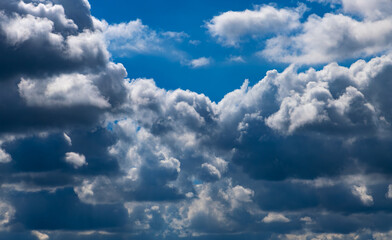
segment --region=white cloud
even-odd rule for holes
[[[16,46],[21,44],[28,40],[33,39],[44,39],[53,45],[60,46],[61,42],[63,41],[63,37],[60,35],[52,32],[54,27],[53,22],[46,18],[40,18],[29,15],[22,17],[20,15],[16,14],[11,17],[7,16],[0,10],[0,29],[4,32],[7,42],[11,45]]]
[[[44,233],[34,230],[31,232],[33,236],[34,236],[39,240],[48,240],[50,239],[48,235]]]
[[[254,10],[248,10],[237,12],[233,11],[229,11],[214,17],[208,22],[206,24],[207,29],[212,36],[217,38],[219,42],[227,46],[236,46],[246,38],[252,38],[256,39],[270,34],[274,34],[293,30],[300,26],[299,20],[305,8],[302,5],[296,9],[277,9],[272,6],[265,5],[263,6],[259,6]]]
[[[88,164],[84,155],[72,152],[68,152],[65,157],[65,161],[70,164],[73,165],[74,168],[79,168],[85,165],[89,165]]]
[[[114,24],[110,25],[105,22],[104,36],[107,43],[108,47],[112,54],[123,56],[132,56],[138,54],[161,55],[181,62],[186,61],[187,55],[177,48],[176,44],[180,43],[185,39],[189,37],[189,35],[183,32],[176,32],[170,31],[162,32],[158,32],[143,24],[141,20],[137,19],[138,20],[131,21],[127,23]]]
[[[201,166],[203,170],[205,170],[206,173],[210,176],[214,178],[219,179],[221,178],[221,174],[219,170],[214,166],[208,163],[203,163]]]
[[[341,4],[341,0],[308,0],[306,1],[313,2],[317,2],[323,4],[331,4],[332,7],[336,7],[334,6],[337,5]]]
[[[392,185],[391,183],[388,187],[388,191],[386,195],[387,198],[392,199]]]
[[[72,140],[64,131],[63,135],[64,139],[70,147],[71,145],[72,147]]]
[[[8,224],[11,220],[13,217],[15,213],[15,209],[10,205],[4,202],[1,202],[0,200],[0,231],[3,230],[4,226]]]
[[[178,172],[180,172],[180,168],[181,164],[179,160],[174,158],[170,158],[162,160],[161,159],[160,164],[161,166],[168,169],[174,169]]]
[[[78,29],[77,25],[75,24],[73,20],[67,18],[65,14],[64,7],[61,5],[54,4],[49,2],[45,3],[26,3],[22,1],[21,0],[18,4],[18,9],[27,14],[29,14],[33,16],[42,18],[46,18],[60,25],[65,28],[76,30]]]
[[[59,76],[39,81],[35,79],[22,79],[18,86],[20,94],[26,101],[28,105],[37,106],[49,106],[47,107],[65,106],[86,105],[95,106],[101,108],[106,108],[110,106],[107,100],[103,97],[98,89],[93,82],[96,76],[77,74],[65,74]]]
[[[104,37],[101,31],[95,31],[85,30],[77,35],[71,35],[67,37],[65,43],[67,47],[65,51],[67,57],[71,59],[82,60],[87,60],[101,58],[108,60],[110,55],[105,44]]]
[[[200,58],[191,60],[189,64],[190,64],[191,67],[196,68],[203,67],[211,64],[211,60],[210,58],[202,57]]]
[[[266,223],[281,222],[286,223],[290,222],[290,219],[289,219],[282,214],[278,213],[268,213],[268,215],[267,216],[263,218],[262,222]]]
[[[357,14],[358,15],[366,18],[374,20],[388,18],[391,16],[392,12],[392,4],[390,0],[370,0],[372,1],[366,0],[341,0],[343,8],[343,10],[347,13]]]
[[[316,15],[311,15],[303,25],[301,33],[289,36],[281,35],[267,40],[265,49],[259,53],[266,58],[275,61],[290,63],[302,63],[309,64],[322,63],[350,58],[370,56],[386,50],[392,46],[391,42],[392,38],[392,18],[388,18],[375,21],[359,21],[347,16],[340,14],[336,15],[327,13],[323,18]]]
[[[359,198],[364,205],[370,206],[374,204],[373,199],[373,197],[369,194],[366,186],[365,185],[361,185],[359,186],[353,186],[352,191],[352,192],[355,196],[359,197]]]
[[[0,147],[0,163],[10,163],[8,162],[12,161],[12,159],[10,155],[2,149]]]
[[[155,31],[150,30],[148,26],[144,25],[140,19],[126,23],[115,24],[113,25],[108,25],[104,32],[105,39],[109,42],[109,48],[114,51],[123,51],[140,53],[145,52],[162,51],[161,45],[161,41]]]
[[[242,186],[238,185],[233,188],[232,189],[233,195],[232,199],[237,201],[240,202],[252,202],[252,198],[254,195],[254,191],[250,189],[246,188],[245,188]]]

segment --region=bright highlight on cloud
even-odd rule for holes
[[[385,0],[367,1],[299,1],[295,7],[268,4],[245,10],[218,12],[199,29],[203,34],[207,31],[207,40],[192,44],[193,36],[188,30],[168,31],[148,26],[141,19],[115,24],[92,17],[90,10],[95,7],[85,0],[22,1],[12,0],[0,3],[0,76],[0,239],[105,239],[262,239],[390,239],[392,235],[392,148],[392,96],[392,56],[390,52],[391,19],[389,15],[391,3]],[[154,79],[134,76],[138,69],[131,66],[132,72],[114,59],[131,59],[136,56],[146,57],[152,64],[161,63],[166,67],[176,63],[181,71],[198,76],[202,71],[212,75],[207,80],[222,76],[213,70],[232,68],[250,70],[257,65],[254,55],[275,62],[280,62],[279,69],[263,72],[257,82],[245,80],[237,89],[230,91],[219,101],[213,101],[204,93],[179,88],[167,89],[161,86],[166,77],[163,73]],[[334,4],[329,13],[319,14],[304,4]],[[246,44],[252,44],[257,51],[247,55]],[[221,87],[232,79],[227,75],[220,81]],[[210,51],[198,51],[202,45],[212,46]],[[191,44],[190,48],[180,48],[180,44]],[[350,63],[336,63],[345,59],[350,59]]]

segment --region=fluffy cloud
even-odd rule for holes
[[[143,54],[160,56],[164,56],[176,60],[183,64],[187,64],[189,56],[178,48],[178,44],[182,42],[189,37],[185,32],[174,32],[170,31],[164,32],[158,32],[143,24],[141,20],[138,19],[127,23],[124,23],[109,25],[104,21],[104,36],[109,48],[110,52],[117,56],[123,57],[127,56],[130,57],[139,54]]]
[[[22,79],[18,85],[21,96],[25,99],[28,105],[33,105],[53,107],[79,105],[89,105],[101,108],[106,108],[111,105],[102,97],[98,89],[87,76],[79,74],[72,74],[70,75],[63,75],[47,81],[47,85],[43,87],[38,86],[37,82],[39,81],[28,79]]]
[[[300,24],[299,20],[305,8],[304,5],[296,9],[277,9],[272,6],[265,5],[263,6],[259,6],[254,10],[247,10],[239,12],[229,11],[217,16],[213,17],[210,21],[205,24],[210,34],[223,44],[229,46],[237,46],[245,38],[251,38],[258,39],[269,35],[292,30],[298,28]]]
[[[89,4],[85,0],[61,1],[1,2],[0,49],[6,54],[0,56],[5,70],[0,73],[0,163],[0,238],[9,239],[50,238],[57,239],[119,239],[123,238],[212,239],[218,237],[230,239],[293,239],[316,238],[357,239],[386,238],[390,236],[392,213],[390,178],[392,102],[391,90],[392,56],[388,54],[367,61],[359,60],[347,67],[331,63],[318,70],[312,68],[304,70],[292,64],[283,71],[271,70],[257,83],[250,87],[248,81],[216,103],[203,94],[181,89],[167,90],[158,87],[152,79],[126,79],[127,73],[122,65],[111,62],[108,50],[129,41],[126,52],[148,51],[149,45],[164,37],[180,40],[185,35],[171,32],[156,33],[137,20],[112,26],[91,17]],[[234,46],[247,37],[262,38],[268,35],[299,28],[300,9],[277,9],[271,6],[263,6],[251,11],[225,13],[212,19],[207,25],[221,43]],[[349,55],[355,51],[371,55],[388,47],[387,38],[377,40],[375,34],[389,32],[388,18],[374,18],[366,16],[366,20],[354,20],[344,15],[327,14],[323,18],[312,15],[304,24],[314,36],[317,23],[325,30],[333,23],[341,23],[361,38],[363,27],[375,32],[368,37],[368,45],[352,45],[352,52],[338,52]],[[339,56],[333,52],[317,45],[308,45],[316,53],[328,53],[323,62]],[[226,21],[233,21],[234,30],[229,28]],[[325,35],[331,38],[336,29]]]
[[[73,165],[74,168],[78,168],[83,166],[86,165],[87,165],[86,159],[84,155],[72,152],[68,152],[65,157],[65,161],[70,164]]]
[[[262,221],[265,223],[282,222],[290,222],[290,220],[282,214],[274,213],[270,213],[265,217],[264,217]]]
[[[239,12],[228,11],[216,16],[206,24],[209,32],[220,43],[227,46],[238,46],[250,38],[256,39],[264,49],[256,54],[270,61],[287,63],[314,64],[327,63],[333,61],[339,61],[361,57],[367,57],[384,52],[391,47],[392,25],[390,15],[392,8],[388,0],[367,1],[363,0],[352,1],[348,0],[328,0],[326,1],[316,1],[322,3],[329,3],[338,8],[335,13],[325,13],[323,17],[311,13],[305,20],[301,19],[306,8],[303,4],[296,8],[288,8],[278,9],[272,6],[260,6],[256,9]]]
[[[390,18],[385,18],[373,21],[359,21],[347,16],[339,14],[327,14],[322,17],[315,15],[311,15],[303,25],[301,33],[287,36],[283,35],[267,40],[266,47],[261,53],[266,58],[276,61],[290,63],[303,63],[307,64],[322,63],[356,57],[370,56],[383,51],[390,47],[390,39],[392,32],[392,23]]]
[[[352,1],[348,0],[341,0],[341,3],[345,12],[354,14],[358,14],[358,15],[372,20],[379,19],[389,18],[391,13],[392,13],[392,7],[389,0],[374,0],[374,1],[356,0]]]
[[[59,46],[62,40],[62,36],[52,32],[53,28],[53,22],[46,18],[41,18],[35,17],[31,15],[27,15],[26,17],[22,17],[19,15],[10,18],[3,13],[5,12],[0,12],[1,26],[3,33],[6,38],[6,40],[9,44],[14,46],[19,45],[26,41],[30,39],[42,39],[49,42],[50,44]]]

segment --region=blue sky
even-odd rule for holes
[[[386,240],[392,238],[392,95],[392,0],[211,1],[203,0],[132,1],[120,0],[0,0],[0,239],[15,240],[116,240],[121,239],[150,240],[154,239],[181,240],[317,240]]]
[[[208,33],[205,24],[215,16],[227,11],[242,11],[246,9],[253,9],[257,5],[270,4],[282,8],[296,8],[300,2],[294,1],[174,1],[151,1],[133,2],[122,0],[109,3],[104,0],[93,0],[92,5],[92,14],[113,24],[141,19],[144,24],[157,31],[164,31],[184,32],[189,35],[185,42],[177,47],[194,58],[209,57],[214,61],[211,66],[195,69],[182,65],[177,61],[160,56],[143,56],[121,57],[113,55],[114,61],[123,63],[127,69],[130,78],[154,78],[158,86],[168,89],[182,88],[206,94],[214,101],[218,102],[227,93],[240,87],[245,79],[249,79],[251,84],[257,83],[269,69],[275,69],[282,70],[289,65],[269,61],[265,58],[254,56],[255,50],[263,48],[263,42],[256,42],[236,48],[224,47],[217,43]],[[303,19],[310,14],[316,14],[321,16],[332,9],[327,5],[322,5],[314,3],[307,3],[309,11],[305,13]],[[246,56],[246,65],[242,62],[228,62],[229,57]],[[196,46],[187,42],[191,40],[201,41]]]

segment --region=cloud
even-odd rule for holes
[[[34,230],[34,231],[31,232],[33,236],[34,235],[38,240],[49,240],[49,236],[47,234],[39,232],[39,231]]]
[[[210,58],[202,57],[200,58],[191,60],[190,63],[189,63],[192,68],[198,68],[210,65],[211,64],[211,60]]]
[[[68,19],[66,16],[65,11],[63,6],[58,4],[54,4],[50,2],[44,3],[32,4],[34,3],[26,3],[22,1],[21,0],[18,4],[18,8],[19,8],[21,12],[37,17],[46,18],[50,20],[55,24],[57,24],[62,27],[66,29],[75,30],[77,30],[78,26],[76,25],[72,19]]]
[[[9,204],[4,202],[0,202],[0,231],[4,231],[4,227],[8,227],[7,226],[10,222],[14,216],[15,212],[15,209]]]
[[[89,4],[84,0],[32,1],[28,2],[14,1],[1,2],[0,49],[3,53],[0,58],[4,71],[0,72],[0,163],[0,238],[9,239],[53,238],[58,239],[120,239],[124,238],[163,239],[284,239],[321,238],[354,239],[389,238],[392,218],[392,203],[389,199],[391,166],[391,94],[392,57],[389,53],[367,60],[358,60],[349,66],[330,63],[319,70],[291,65],[282,71],[271,70],[258,82],[251,86],[247,80],[240,88],[226,94],[220,102],[214,102],[205,95],[182,89],[168,90],[161,88],[151,79],[126,79],[127,73],[123,65],[112,62],[108,49],[125,46],[129,54],[146,53],[157,44],[184,41],[188,36],[182,32],[157,32],[137,21],[114,25],[110,25],[91,16]],[[261,39],[278,34],[284,28],[284,37],[291,38],[302,34],[300,9],[278,9],[271,6],[262,6],[252,10],[219,15],[210,21],[220,43],[235,46],[250,38]],[[365,16],[355,18],[340,14],[328,14],[323,17],[310,16],[302,25],[314,20],[308,30],[315,36],[317,24],[333,38],[336,28],[329,24],[338,23],[362,37],[360,29],[388,32],[388,18],[382,19]],[[387,40],[375,40],[376,36],[368,35],[376,50],[359,45],[370,54],[388,50]],[[328,61],[342,54],[349,55],[357,50],[335,53],[315,44],[312,51],[330,54],[323,60]],[[225,20],[233,18],[234,26],[245,26],[229,34]],[[199,58],[195,65],[211,64],[212,58]],[[264,19],[270,13],[272,22],[259,22],[259,18]],[[12,30],[5,23],[12,23]]]
[[[328,13],[321,17],[315,15],[311,15],[302,26],[302,30],[299,34],[289,35],[290,36],[281,35],[267,40],[265,49],[259,53],[269,60],[290,63],[297,63],[312,64],[323,63],[333,61],[338,61],[351,58],[371,56],[390,48],[390,38],[392,31],[391,18],[386,18],[373,21],[359,21],[347,16],[340,14],[332,14]]]
[[[20,15],[16,15],[12,18],[5,15],[4,12],[0,12],[1,26],[3,32],[6,38],[7,43],[14,46],[17,46],[30,39],[44,39],[52,45],[60,46],[62,40],[63,40],[62,36],[52,32],[53,28],[53,22],[46,18],[38,18],[31,15],[27,15],[26,17],[21,17]]]
[[[188,57],[186,53],[180,50],[177,45],[187,38],[189,38],[189,35],[183,32],[174,32],[172,31],[158,32],[143,24],[141,20],[137,19],[138,20],[131,21],[127,23],[113,24],[108,24],[104,22],[105,26],[104,35],[106,42],[111,53],[117,56],[124,57],[126,56],[131,57],[138,54],[164,56],[184,63]]]
[[[242,56],[232,56],[227,60],[231,62],[244,63],[246,62]]]
[[[368,1],[362,0],[349,1],[343,0],[331,1],[317,1],[331,4],[337,8],[336,12],[325,13],[323,17],[312,13],[305,19],[301,20],[303,13],[307,10],[305,4],[295,8],[286,8],[278,9],[270,5],[259,6],[254,10],[247,10],[239,12],[228,11],[214,17],[206,25],[210,35],[216,38],[218,42],[224,45],[237,47],[244,44],[245,40],[254,39],[264,49],[260,50],[255,54],[270,61],[288,63],[309,64],[307,65],[326,63],[333,61],[340,61],[362,57],[367,57],[387,51],[390,47],[392,29],[390,14],[392,10],[391,3],[387,0]]]
[[[256,39],[280,32],[284,32],[294,30],[300,26],[299,20],[305,7],[301,6],[296,9],[276,9],[275,7],[267,5],[258,6],[253,10],[247,10],[238,12],[232,11],[226,12],[214,17],[208,22],[205,24],[211,36],[217,38],[218,41],[224,45],[229,46],[238,46],[238,44],[248,38],[252,38]]]
[[[346,0],[341,0],[341,3],[345,12],[358,15],[365,18],[373,20],[389,18],[391,13],[392,13],[392,7],[389,0],[377,0],[373,1],[357,0],[352,1]]]
[[[2,149],[0,149],[0,163],[7,163],[11,161],[12,161],[12,160],[11,156]]]
[[[27,79],[22,78],[21,82],[18,85],[20,94],[26,101],[28,105],[39,106],[57,107],[60,106],[87,105],[95,106],[101,108],[107,108],[111,106],[103,97],[96,86],[92,83],[93,81],[87,76],[80,74],[73,74],[69,75],[63,75],[44,81],[48,83],[42,87],[42,80],[40,85],[37,80]]]
[[[262,222],[266,223],[281,222],[285,223],[290,222],[290,220],[282,214],[276,213],[270,213],[264,218],[263,218]]]
[[[64,139],[68,144],[70,146],[72,146],[72,139],[65,133],[63,133]]]
[[[368,190],[367,190],[366,186],[362,185],[360,186],[353,186],[352,193],[357,196],[359,197],[363,204],[368,205],[373,205],[373,198],[372,196],[368,194]]]
[[[158,35],[155,31],[149,29],[148,26],[142,24],[141,20],[137,18],[137,20],[126,23],[122,23],[114,25],[107,25],[105,32],[104,31],[106,42],[107,40],[112,51],[116,52],[119,51],[135,52],[137,53],[146,52],[163,51],[160,47],[161,40]]]
[[[392,199],[392,185],[391,183],[388,187],[388,191],[386,195],[387,198]]]
[[[84,155],[72,152],[67,152],[69,153],[66,153],[65,161],[70,164],[73,165],[74,168],[79,168],[85,165],[87,165],[86,159]]]

